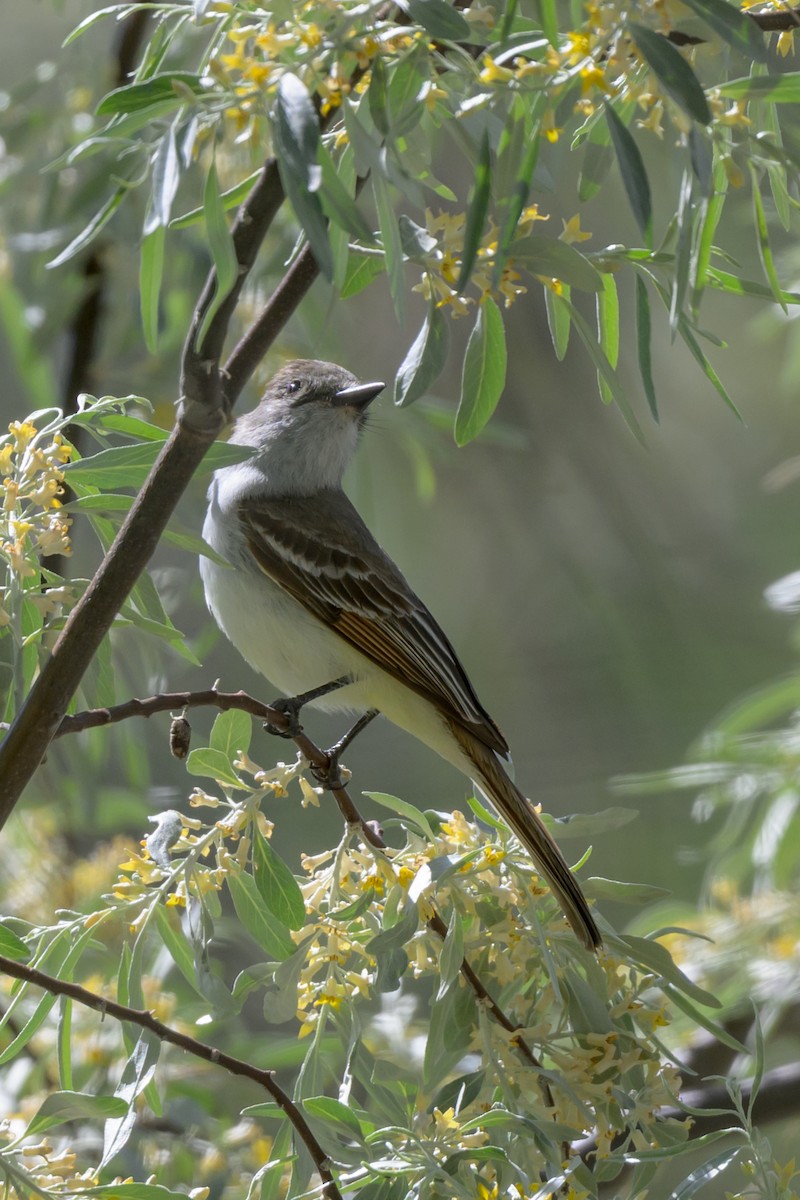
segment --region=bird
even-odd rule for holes
[[[246,660],[292,702],[293,697],[331,711],[352,711],[367,719],[376,711],[426,744],[479,786],[525,847],[559,903],[577,938],[591,951],[601,947],[602,938],[580,886],[539,815],[508,775],[509,747],[497,725],[481,703],[446,634],[378,543],[341,487],[343,474],[357,448],[369,406],[386,385],[363,381],[336,363],[297,359],[285,364],[271,377],[257,406],[236,421],[229,441],[254,449],[251,457],[216,470],[209,489],[203,539],[222,560],[203,555],[200,567],[207,605],[218,626]]]

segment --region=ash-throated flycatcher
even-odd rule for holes
[[[342,475],[356,447],[368,404],[384,389],[381,383],[362,383],[336,364],[299,360],[281,368],[270,382],[257,408],[237,421],[230,441],[255,447],[252,459],[216,471],[210,490],[203,537],[233,570],[202,557],[201,570],[208,605],[219,626],[247,660],[290,698],[344,677],[344,684],[313,701],[325,709],[376,710],[440,754],[483,788],[542,871],[577,936],[591,949],[602,941],[581,889],[535,810],[502,769],[509,752],[505,739],[482,706],[444,632],[373,537],[341,488]]]

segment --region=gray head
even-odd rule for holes
[[[271,379],[258,406],[236,422],[231,441],[259,448],[256,463],[268,476],[271,487],[287,493],[307,494],[340,485],[343,473],[357,445],[359,431],[363,427],[367,407],[384,388],[384,383],[360,383],[355,376],[336,364],[313,360],[295,360],[282,367]]]

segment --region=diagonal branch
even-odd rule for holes
[[[276,1082],[272,1071],[262,1069],[206,1044],[169,1026],[154,1016],[150,1011],[135,1009],[98,995],[79,985],[58,978],[0,955],[0,969],[8,975],[42,988],[51,994],[64,996],[105,1016],[110,1016],[121,1022],[128,1022],[152,1033],[162,1041],[175,1046],[204,1061],[221,1067],[233,1075],[252,1080],[266,1090],[283,1111],[310,1154],[323,1184],[323,1190],[331,1200],[342,1200],[341,1194],[330,1170],[328,1157],[315,1137],[303,1114],[288,1094]]]

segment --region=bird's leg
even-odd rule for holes
[[[269,722],[264,722],[264,728],[268,733],[285,738],[292,738],[298,736],[303,730],[297,718],[302,708],[309,703],[343,687],[352,682],[352,676],[346,675],[294,697],[279,697],[269,705],[283,714],[286,718],[288,723],[285,729],[279,728]]]
[[[340,739],[326,751],[327,766],[323,768],[311,767],[313,774],[324,787],[331,788],[342,786],[342,782],[339,771],[339,761],[342,753],[358,735],[380,712],[376,709],[370,709],[365,712]]]

